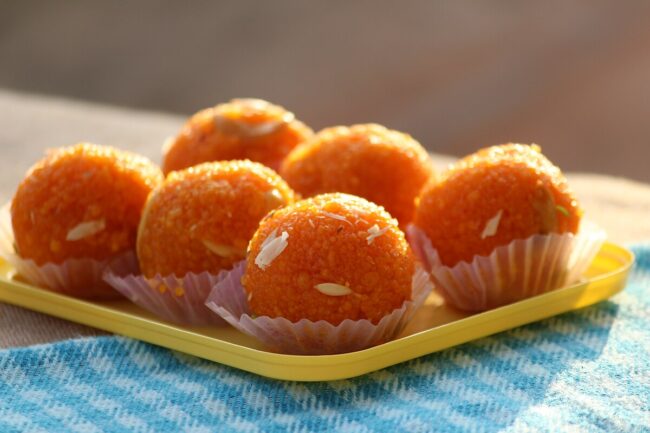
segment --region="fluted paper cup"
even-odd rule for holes
[[[472,312],[484,311],[563,287],[578,282],[593,260],[606,238],[605,232],[594,224],[585,221],[577,234],[572,233],[540,235],[534,235],[526,239],[514,240],[507,245],[497,247],[490,255],[474,257],[471,263],[463,261],[451,267],[442,264],[437,252],[423,230],[413,225],[407,227],[407,237],[415,253],[430,273],[436,289],[450,305],[462,310]]]
[[[137,260],[133,251],[128,251],[108,260],[97,260],[89,258],[74,258],[68,259],[61,263],[47,263],[43,265],[39,265],[33,260],[20,257],[15,251],[14,242],[14,237],[9,209],[11,205],[7,204],[0,211],[0,256],[14,267],[19,277],[31,284],[66,295],[90,299],[103,300],[121,298],[121,295],[104,282],[102,275],[109,263],[113,263],[115,267],[127,272],[133,269],[137,269]]]
[[[217,275],[208,272],[196,273],[189,273],[182,277],[171,275],[163,276],[159,274],[151,278],[138,274],[121,272],[111,266],[105,272],[104,279],[110,286],[140,307],[169,322],[182,325],[201,326],[222,326],[227,323],[207,308],[205,302],[211,290],[225,276],[226,270]]]
[[[304,319],[294,323],[284,318],[271,318],[267,316],[253,317],[247,301],[245,291],[240,282],[245,270],[245,260],[236,265],[214,288],[205,304],[218,315],[240,331],[256,338],[271,350],[282,353],[306,355],[316,355],[342,353],[360,350],[389,341],[399,334],[431,292],[432,286],[428,275],[419,265],[412,279],[412,300],[407,301],[400,307],[384,317],[376,324],[366,320],[345,320],[337,326],[323,320],[316,322]]]

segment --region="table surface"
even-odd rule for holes
[[[4,152],[0,160],[0,199],[4,202],[10,199],[19,181],[30,166],[41,157],[46,149],[86,141],[128,149],[145,155],[159,162],[161,145],[167,137],[174,135],[180,127],[184,119],[161,113],[137,111],[23,94],[0,90],[0,146]],[[586,216],[606,229],[611,240],[622,243],[650,240],[650,185],[639,183],[622,178],[582,173],[569,173],[567,177],[586,211]],[[22,346],[84,336],[103,334],[97,330],[16,307],[0,303],[0,347]],[[433,155],[434,163],[441,169],[454,159],[441,155]]]

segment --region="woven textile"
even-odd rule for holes
[[[635,248],[637,263],[626,290],[612,300],[428,356],[355,379],[320,383],[297,383],[272,380],[122,337],[99,337],[0,352],[0,432],[39,431],[119,432],[124,431],[262,432],[267,431],[404,432],[509,431],[587,432],[650,431],[650,246]]]

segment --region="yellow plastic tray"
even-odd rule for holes
[[[88,302],[54,293],[13,280],[15,270],[5,262],[0,262],[0,300],[9,303],[76,322],[155,344],[272,378],[301,381],[335,380],[357,376],[482,337],[565,312],[594,304],[610,297],[624,288],[627,276],[634,259],[633,254],[624,248],[607,242],[598,254],[581,283],[483,313],[471,315],[461,313],[445,306],[436,294],[432,294],[398,339],[366,350],[338,355],[302,356],[279,354],[266,351],[257,341],[229,327],[222,328],[180,327],[163,322],[128,301]]]

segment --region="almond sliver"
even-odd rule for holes
[[[499,210],[486,224],[483,231],[481,235],[481,239],[484,239],[488,237],[493,236],[497,233],[498,227],[504,210]]]
[[[313,286],[320,292],[326,295],[331,296],[344,296],[353,293],[351,289],[346,286],[334,283],[323,283]]]
[[[287,240],[289,236],[287,232],[283,231],[280,237],[277,236],[277,229],[271,233],[263,243],[259,253],[255,259],[255,263],[260,269],[264,270],[271,264],[273,260],[281,254],[288,244]]]
[[[68,231],[66,238],[67,241],[77,241],[93,235],[104,230],[106,226],[105,219],[95,220],[91,221],[83,222]]]
[[[202,240],[203,245],[210,251],[218,256],[226,258],[230,257],[239,256],[245,255],[240,251],[234,247],[229,245],[223,244],[217,244],[208,240]]]

